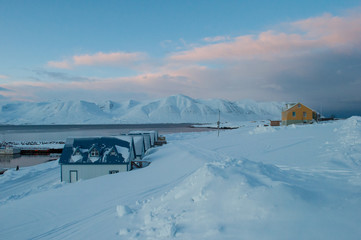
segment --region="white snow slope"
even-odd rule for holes
[[[60,184],[60,169],[56,161],[31,167],[22,168],[18,171],[10,170],[0,177],[0,239],[208,239],[361,239],[361,117],[353,117],[346,120],[321,124],[270,128],[250,126],[222,132],[218,138],[216,132],[189,133],[167,135],[168,144],[152,150],[146,157],[151,163],[149,167],[129,172],[110,175],[72,184]]]
[[[210,123],[218,121],[218,111],[221,111],[222,121],[233,121],[273,119],[280,119],[282,104],[273,102],[263,103],[258,103],[250,100],[246,100],[241,102],[233,102],[224,100],[216,99],[205,100],[195,99],[182,95],[176,95],[154,101],[142,102],[130,101],[119,103],[108,101],[101,103],[95,103],[83,101],[73,101],[63,102],[59,101],[36,103],[23,102],[13,103],[9,103],[0,105],[0,124],[100,124],[111,123],[115,124],[124,123]]]

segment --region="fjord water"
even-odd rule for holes
[[[190,123],[185,123],[183,124],[112,124],[80,125],[0,125],[0,141],[65,141],[69,137],[103,136],[114,136],[127,133],[132,130],[155,130],[162,134],[185,132],[210,131],[209,129],[201,128],[192,128]]]

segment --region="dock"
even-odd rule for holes
[[[50,148],[52,149],[21,149],[20,152],[21,155],[49,155],[53,153],[61,154],[63,149],[54,149]]]
[[[18,148],[8,147],[4,147],[6,148],[0,148],[0,155],[13,155],[20,154],[21,150]]]
[[[18,155],[16,154],[25,155],[44,155],[57,154],[61,154],[64,146],[64,142],[59,141],[55,142],[54,141],[52,142],[45,141],[41,142],[1,142],[0,145],[0,155]]]

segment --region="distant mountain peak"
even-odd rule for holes
[[[0,104],[0,124],[80,124],[84,123],[101,124],[130,123],[128,124],[141,123],[212,123],[218,120],[218,111],[221,111],[221,121],[236,122],[248,120],[273,119],[280,119],[282,103],[258,103],[251,100],[236,102],[218,99],[197,100],[182,94],[178,94],[152,101],[139,102],[134,100],[130,100],[123,102],[117,102],[110,100],[97,103],[82,100],[78,101],[51,101],[39,103],[19,102],[7,104]]]

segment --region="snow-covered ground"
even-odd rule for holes
[[[270,121],[268,120],[258,120],[256,121],[242,121],[224,122],[220,122],[220,124],[219,128],[222,129],[236,129],[242,127],[259,126],[263,125],[262,126],[270,125]],[[217,123],[213,123],[209,124],[194,124],[191,126],[198,128],[204,128],[217,129],[218,127]]]
[[[151,101],[140,102],[132,100],[121,102],[107,101],[98,103],[83,101],[55,101],[35,103],[25,102],[0,103],[0,124],[109,124],[162,123],[214,123],[218,121],[218,116],[220,111],[222,122],[229,121],[259,120],[264,119],[280,119],[283,103],[269,102],[258,102],[247,100],[236,102],[218,99],[211,99],[205,100],[199,99],[195,99],[182,95],[176,95],[165,98]]]
[[[353,117],[346,120],[305,126],[271,127],[248,125],[235,130],[222,131],[218,138],[216,132],[180,133],[167,135],[168,144],[151,150],[146,159],[152,162],[149,167],[125,173],[110,175],[72,184],[59,183],[60,168],[55,161],[14,171],[10,170],[0,177],[0,239],[7,239],[361,239],[361,117]]]

